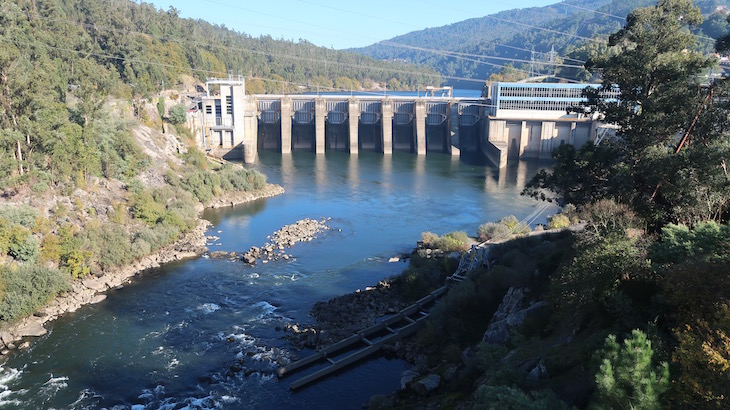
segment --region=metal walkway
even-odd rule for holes
[[[295,390],[314,382],[330,374],[371,355],[387,344],[413,334],[422,326],[429,314],[426,308],[447,291],[447,286],[438,289],[391,317],[352,336],[320,350],[308,357],[290,364],[279,369],[277,374],[281,378],[297,371],[305,369],[324,362],[326,366],[291,383],[290,389]]]

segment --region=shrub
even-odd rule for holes
[[[566,216],[569,220],[571,224],[575,224],[579,222],[579,214],[578,214],[576,206],[572,204],[566,204],[563,208],[561,212],[562,215]]]
[[[10,241],[8,249],[8,254],[17,260],[24,261],[33,261],[37,257],[39,249],[38,242],[29,229],[19,225],[16,225],[11,228],[10,235]]]
[[[730,225],[720,225],[714,222],[697,223],[693,229],[683,225],[668,224],[662,228],[661,240],[653,244],[651,248],[652,261],[659,263],[676,263],[687,260],[696,259],[714,260],[718,259],[729,258],[728,251],[730,247]]]
[[[581,219],[587,221],[586,230],[598,235],[604,235],[616,231],[622,231],[631,228],[635,228],[639,227],[639,220],[631,209],[627,205],[604,199],[584,206],[580,213]]]
[[[61,244],[59,239],[57,235],[53,234],[48,234],[43,237],[40,248],[40,257],[42,261],[47,262],[52,262],[56,264],[60,263],[61,253]]]
[[[165,212],[165,206],[155,201],[152,195],[149,191],[142,191],[134,197],[131,206],[132,214],[134,218],[139,219],[145,222],[149,225],[154,225],[161,219]]]
[[[479,240],[483,242],[494,239],[499,239],[506,238],[510,237],[512,233],[510,229],[506,226],[499,223],[490,222],[480,226],[477,231]]]
[[[550,217],[547,225],[547,229],[564,229],[569,227],[571,222],[568,217],[562,214],[559,214],[554,216]]]
[[[35,225],[35,223],[38,216],[37,211],[32,207],[25,205],[21,205],[19,206],[4,206],[0,207],[0,217],[6,220],[10,225],[20,225],[31,230]]]
[[[446,253],[455,252],[463,252],[469,249],[469,239],[466,233],[462,231],[454,231],[446,234],[439,238],[436,243],[436,247]]]
[[[454,267],[451,262],[454,259],[445,258],[440,260],[421,257],[416,254],[411,258],[409,267],[399,275],[391,278],[391,286],[397,289],[406,301],[413,301],[421,298],[442,285],[446,277],[453,272]]]
[[[439,238],[438,235],[429,231],[428,231],[421,233],[421,240],[426,247],[430,247],[435,246],[435,245]]]
[[[502,218],[499,223],[506,226],[514,234],[523,234],[528,233],[531,231],[530,227],[526,225],[521,223],[514,215],[510,215]]]
[[[529,226],[520,223],[515,216],[511,215],[501,219],[499,222],[495,223],[491,222],[484,224],[479,227],[477,232],[479,240],[482,241],[504,239],[509,239],[513,235],[529,233],[531,230]]]
[[[187,119],[187,109],[185,105],[181,103],[173,105],[170,109],[169,114],[169,120],[172,124],[177,125],[185,123]]]
[[[206,158],[204,153],[198,149],[193,147],[189,147],[187,151],[183,156],[183,158],[188,165],[196,169],[204,170],[208,170],[208,162]]]
[[[0,286],[2,293],[0,300],[0,321],[10,322],[31,314],[61,292],[69,289],[69,285],[63,274],[57,270],[38,266],[23,265],[19,267],[12,268],[7,266],[0,267]]]
[[[74,278],[81,278],[87,276],[90,272],[90,268],[87,263],[92,256],[92,252],[91,251],[74,248],[69,250],[61,255],[61,268],[68,273]]]

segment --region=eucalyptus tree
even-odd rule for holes
[[[586,90],[587,102],[580,108],[589,113],[597,113],[603,122],[616,124],[619,130],[618,137],[597,147],[589,145],[576,152],[570,147],[563,147],[556,157],[556,172],[542,172],[533,179],[525,190],[525,194],[556,198],[579,203],[587,203],[606,198],[629,204],[655,228],[667,222],[694,223],[701,220],[722,220],[726,215],[730,192],[722,157],[727,157],[727,115],[720,114],[725,88],[724,80],[710,84],[704,74],[717,62],[714,58],[697,51],[697,38],[689,31],[703,22],[700,10],[689,0],[661,0],[656,5],[635,10],[627,18],[626,25],[609,38],[608,47],[596,57],[587,62],[586,68],[601,77],[601,87]]]

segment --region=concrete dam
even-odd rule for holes
[[[200,147],[214,155],[228,159],[242,159],[247,163],[255,162],[258,151],[269,150],[284,153],[301,150],[319,153],[342,151],[355,154],[361,151],[373,151],[388,155],[396,151],[416,154],[439,153],[457,156],[484,156],[499,167],[505,167],[509,158],[527,158],[550,159],[553,148],[561,144],[581,145],[599,135],[600,124],[594,118],[567,113],[567,106],[579,104],[584,84],[541,84],[495,83],[488,98],[461,98],[433,93],[416,96],[380,95],[245,95],[245,81],[211,79],[206,83],[207,93],[189,114]]]

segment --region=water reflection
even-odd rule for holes
[[[328,183],[329,177],[327,172],[327,168],[326,157],[324,153],[318,153],[314,155],[314,175],[316,184],[317,192],[322,193]]]
[[[360,183],[359,166],[359,154],[350,154],[347,163],[347,180],[351,189],[357,193]]]
[[[484,192],[497,193],[509,187],[513,187],[520,191],[524,188],[526,184],[540,169],[548,166],[548,164],[534,161],[521,161],[510,162],[507,167],[499,169],[495,167],[486,168],[486,175],[484,181]]]
[[[294,184],[295,176],[294,164],[293,157],[291,153],[287,153],[285,154],[281,154],[281,182],[285,187],[290,186]]]

